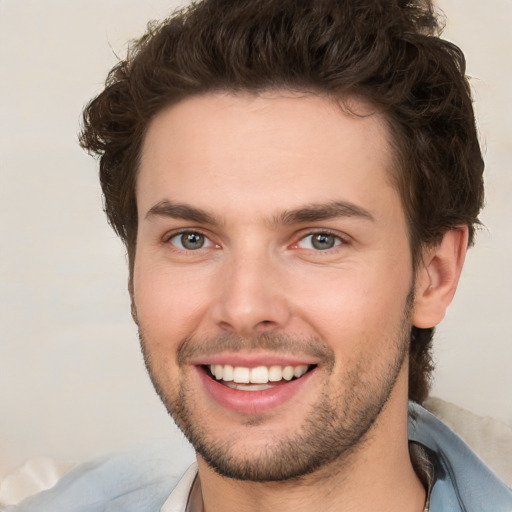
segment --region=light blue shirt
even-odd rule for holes
[[[186,470],[193,462],[193,451],[187,446],[160,442],[128,453],[100,458],[77,467],[65,475],[54,488],[24,500],[20,505],[5,508],[6,512],[185,512],[187,499],[196,473],[195,465]],[[409,439],[426,447],[435,456],[435,475],[430,500],[430,512],[512,512],[512,492],[482,462],[457,435],[433,415],[417,404],[409,403]]]

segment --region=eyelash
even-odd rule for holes
[[[316,235],[323,235],[330,236],[334,237],[335,241],[335,245],[333,247],[325,249],[317,249],[309,248],[305,250],[311,250],[320,253],[324,252],[326,253],[335,250],[341,246],[345,246],[349,244],[349,240],[348,237],[343,236],[336,232],[324,229],[321,229],[316,231],[310,231],[305,234],[298,239],[298,241],[293,244],[293,248],[300,249],[299,244],[303,241],[310,237],[312,238]]]
[[[173,232],[168,234],[164,237],[163,242],[171,245],[177,250],[189,252],[193,252],[198,251],[202,249],[213,247],[220,247],[219,245],[212,241],[210,237],[206,234],[199,230],[195,229],[180,230],[182,231]],[[204,240],[207,245],[204,245],[196,249],[188,249],[182,246],[183,247],[178,247],[172,240],[179,237],[183,237],[185,235],[197,235],[204,238]]]
[[[291,249],[302,249],[309,250],[320,253],[325,252],[330,252],[337,249],[340,246],[348,245],[349,241],[346,237],[326,229],[322,230],[305,232],[298,240],[291,245]],[[212,247],[220,248],[220,245],[213,242],[209,236],[200,230],[189,229],[176,232],[172,232],[164,237],[163,242],[172,245],[176,250],[188,252],[193,252]],[[299,244],[310,237],[314,237],[316,235],[324,235],[335,238],[335,244],[331,247],[320,249],[311,247],[307,248],[300,247]],[[197,235],[204,238],[206,244],[196,249],[186,249],[180,241],[181,248],[171,241],[181,236],[188,235]],[[311,245],[313,245],[313,241],[311,241]]]

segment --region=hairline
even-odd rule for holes
[[[214,87],[179,95],[165,102],[149,116],[137,141],[138,151],[133,164],[132,173],[134,201],[135,208],[134,225],[130,227],[132,232],[127,238],[127,244],[129,264],[129,278],[131,283],[133,279],[138,227],[137,186],[146,138],[151,125],[157,116],[183,102],[191,99],[214,95],[262,97],[266,94],[277,96],[296,95],[297,98],[311,96],[325,99],[338,109],[341,114],[356,117],[378,116],[381,121],[384,139],[387,144],[389,158],[387,172],[390,184],[397,192],[406,221],[408,242],[412,261],[413,272],[417,269],[418,265],[421,260],[420,255],[425,245],[414,232],[413,215],[405,200],[405,192],[403,188],[405,167],[405,158],[400,146],[398,137],[393,136],[391,115],[364,94],[348,90],[344,91],[331,91],[323,90],[319,87],[312,87],[308,88],[288,85],[270,85],[265,87],[254,88],[244,87],[237,88],[227,87]],[[365,109],[371,109],[367,114],[358,114],[350,105],[361,105]]]

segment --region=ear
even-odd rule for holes
[[[413,314],[413,325],[420,328],[429,328],[439,324],[444,317],[447,309],[454,296],[462,269],[468,245],[468,226],[461,226],[447,232],[438,245],[424,249],[422,261],[416,272],[414,309]]]

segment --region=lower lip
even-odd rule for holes
[[[300,378],[288,382],[284,384],[278,384],[269,389],[257,391],[249,391],[234,389],[220,383],[210,377],[202,366],[196,367],[203,385],[208,393],[219,405],[226,409],[243,414],[257,414],[266,412],[278,407],[293,398],[310,379],[315,371],[314,369],[310,371]]]

